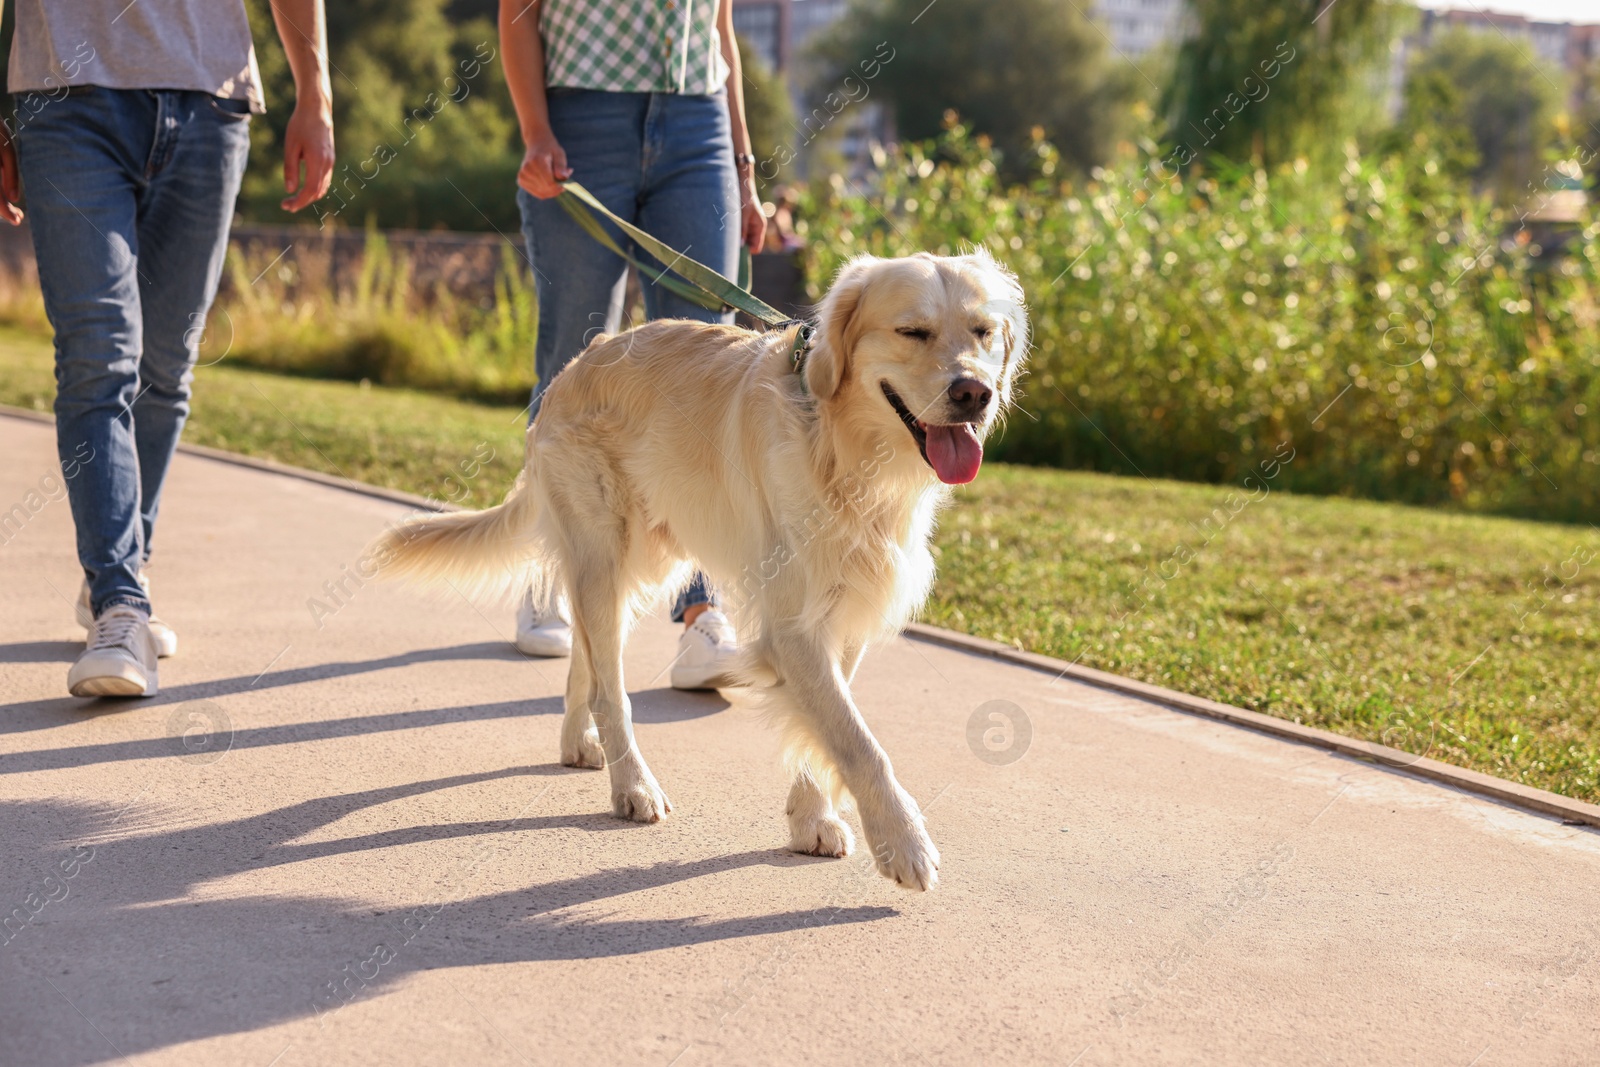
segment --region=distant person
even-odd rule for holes
[[[795,232],[795,214],[800,199],[791,187],[781,186],[774,190],[774,199],[764,208],[767,219],[764,248],[767,253],[782,253],[796,250],[804,246],[804,241]]]
[[[580,182],[609,210],[727,277],[736,276],[740,244],[758,251],[765,232],[743,104],[742,75],[732,27],[732,0],[500,0],[502,59],[527,151],[518,175],[518,198],[540,309],[530,423],[548,384],[599,333],[620,329],[627,264],[582,229],[553,198],[568,177]],[[672,619],[686,624],[670,677],[676,688],[699,689],[724,684],[736,650],[734,633],[703,575],[697,574],[674,606]],[[571,653],[571,629],[564,604],[537,604],[527,593],[517,616],[516,646],[527,655],[558,656]],[[708,310],[640,278],[646,316],[732,323],[732,315]]]
[[[73,696],[152,696],[158,691],[157,657],[176,653],[177,635],[153,615],[147,571],[162,486],[189,410],[193,364],[223,266],[230,224],[249,148],[250,115],[265,111],[244,0],[147,0],[109,5],[91,0],[18,0],[7,81],[16,106],[15,126],[0,131],[0,217],[14,225],[22,222],[21,193],[25,188],[44,304],[55,333],[57,454],[73,474],[66,481],[84,579],[76,615],[88,631],[87,646],[68,672]],[[334,158],[323,0],[272,0],[273,16],[294,76],[297,101],[285,138],[285,210],[299,211],[327,192]]]

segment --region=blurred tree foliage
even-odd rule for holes
[[[1478,169],[1482,160],[1471,127],[1467,124],[1460,92],[1450,79],[1438,70],[1416,70],[1406,80],[1401,113],[1396,122],[1380,139],[1380,150],[1389,154],[1415,153],[1424,156],[1432,156],[1449,178],[1456,180],[1468,177]]]
[[[1302,155],[1323,159],[1336,159],[1356,117],[1370,113],[1370,101],[1379,95],[1388,45],[1402,12],[1387,0],[1192,0],[1193,33],[1178,49],[1173,75],[1163,99],[1168,138],[1180,148],[1177,165],[1217,155],[1237,163],[1252,159],[1271,165]]]
[[[516,230],[514,177],[520,157],[517,131],[499,60],[499,44],[494,21],[481,11],[451,12],[448,0],[344,0],[327,8],[337,155],[333,192],[305,214],[308,221],[354,226]],[[273,26],[267,0],[247,0],[269,109],[253,129],[251,165],[240,200],[241,214],[254,221],[287,221],[279,207],[283,134],[294,105],[294,83]]]
[[[1455,98],[1439,119],[1444,126],[1469,131],[1479,159],[1470,171],[1478,186],[1507,195],[1522,192],[1543,164],[1544,154],[1556,144],[1556,120],[1568,78],[1564,72],[1539,61],[1526,43],[1518,43],[1498,34],[1456,28],[1439,34],[1412,64],[1407,80],[1407,97],[1415,90],[1438,100],[1438,88],[1448,84]]]
[[[752,152],[758,161],[770,160],[794,125],[794,113],[787,86],[783,78],[769,68],[765,63],[742,39],[738,44],[744,76],[744,95],[747,122],[752,144]],[[758,184],[764,192],[768,186],[767,174],[771,169],[758,166],[755,171]]]
[[[1586,176],[1588,185],[1595,195],[1600,195],[1600,58],[1596,58],[1582,75],[1577,94],[1577,102],[1572,123],[1572,139],[1576,147],[1575,157]]]
[[[873,91],[884,94],[891,105],[900,137],[909,141],[937,137],[945,126],[946,111],[954,110],[971,130],[991,138],[1002,154],[1002,170],[1016,176],[1027,161],[1035,160],[1033,130],[1040,127],[1066,163],[1085,171],[1106,159],[1132,93],[1130,71],[1109,61],[1104,37],[1073,0],[939,0],[858,0],[818,47],[838,81],[885,44],[894,51],[873,82]]]

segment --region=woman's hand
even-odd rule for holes
[[[563,149],[550,130],[546,129],[528,138],[524,159],[518,173],[518,183],[521,188],[540,199],[553,198],[561,193],[560,183],[570,178],[572,174]]]
[[[742,243],[753,254],[759,252],[764,245],[767,223],[752,169],[740,168],[741,239]]]

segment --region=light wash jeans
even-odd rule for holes
[[[17,148],[45,307],[55,332],[57,449],[64,465],[92,454],[67,485],[80,562],[90,585],[91,606],[97,616],[115,604],[150,610],[137,576],[149,557],[164,479],[188,413],[193,364],[224,261],[228,231],[249,145],[249,117],[244,104],[193,91],[111,89],[87,86],[49,94],[18,94],[32,116],[18,133]]]
[[[552,88],[548,92],[549,122],[577,180],[613,213],[645,230],[678,251],[732,278],[737,270],[740,222],[739,198],[725,93],[706,96]],[[519,188],[518,201],[540,309],[536,355],[537,384],[533,392],[530,420],[537,414],[543,391],[556,374],[581,352],[595,334],[619,329],[625,291],[626,264],[584,231],[555,200],[539,200]],[[733,315],[714,312],[687,301],[641,277],[646,317],[731,322]],[[674,605],[673,621],[681,621],[688,606],[716,602],[703,575],[697,573]],[[648,266],[657,262],[613,228],[613,238]]]

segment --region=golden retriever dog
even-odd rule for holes
[[[655,823],[672,808],[635,742],[622,668],[624,644],[635,619],[685,583],[696,565],[714,581],[746,647],[739,683],[761,688],[760,700],[782,725],[793,781],[787,807],[792,850],[831,857],[849,854],[854,837],[839,813],[852,799],[878,870],[904,887],[926,890],[936,883],[939,857],[914,798],[902,787],[851,695],[851,681],[869,642],[896,634],[924,602],[935,574],[929,536],[953,485],[977,475],[985,437],[1007,406],[1029,339],[1022,294],[1015,278],[982,250],[958,257],[856,258],[843,268],[819,309],[813,347],[798,369],[791,355],[798,326],[769,334],[689,321],[659,321],[595,341],[551,382],[527,438],[525,467],[502,505],[485,511],[426,516],[389,530],[372,549],[386,572],[475,592],[508,592],[531,579],[539,596],[567,595],[575,630],[560,745],[563,765],[609,770],[613,811],[622,818]]]

